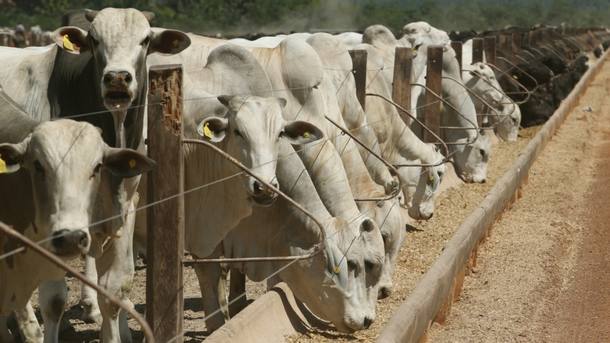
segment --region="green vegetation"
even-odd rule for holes
[[[608,25],[610,21],[610,7],[607,0],[541,0],[537,1],[521,0],[412,0],[408,1],[392,0],[105,0],[0,0],[0,26],[13,26],[20,23],[29,26],[37,24],[48,30],[60,25],[61,15],[71,9],[89,8],[98,9],[109,6],[120,7],[133,7],[144,10],[150,10],[156,13],[155,25],[176,28],[199,33],[209,33],[239,34],[258,32],[273,33],[282,31],[349,30],[361,30],[371,24],[382,23],[396,31],[407,22],[425,20],[438,27],[446,29],[477,29],[500,28],[506,25],[529,26],[540,23],[558,25],[563,22],[571,26],[589,26]]]

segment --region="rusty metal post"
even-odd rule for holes
[[[492,64],[496,65],[496,38],[492,36],[488,37],[484,37],[484,48],[486,60],[486,62]]]
[[[147,259],[146,316],[158,342],[165,342],[183,333],[183,267],[182,262],[184,250],[184,197],[180,196],[172,200],[163,202],[147,210]],[[157,166],[148,176],[148,204],[167,197],[182,193],[184,185],[184,168],[182,142],[183,136],[182,115],[183,97],[182,90],[183,74],[181,65],[164,65],[151,67],[149,73],[148,112],[148,155],[157,162]],[[183,342],[182,337],[175,342]]]
[[[439,135],[440,119],[441,103],[429,90],[440,95],[442,94],[442,77],[443,55],[443,46],[428,46],[428,52],[426,82],[427,91],[426,89],[423,121],[426,126],[432,130],[435,134]],[[424,142],[431,143],[437,143],[435,136],[426,130],[423,137]]]
[[[472,46],[472,63],[481,62],[483,61],[483,39],[481,38],[475,38],[471,41],[473,41]]]
[[[461,70],[463,69],[462,58],[462,42],[451,41],[451,46],[455,52],[456,56],[460,69]]]
[[[397,47],[395,50],[395,55],[393,79],[392,92],[392,97],[395,102],[406,109],[411,109],[411,81],[413,50],[409,48]],[[408,126],[412,119],[405,113],[399,110],[399,113],[402,119]]]
[[[349,50],[349,53],[352,59],[352,72],[354,75],[356,87],[356,94],[359,101],[363,109],[365,109],[366,80],[367,76],[367,51],[362,49],[357,50]]]

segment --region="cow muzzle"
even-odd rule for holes
[[[62,229],[53,233],[51,243],[52,252],[61,257],[66,258],[75,257],[87,253],[91,243],[91,239],[89,233],[84,230],[74,230]]]
[[[272,205],[276,199],[278,195],[274,191],[255,179],[251,179],[249,183],[248,191],[249,195],[249,199],[257,205],[266,207]],[[277,188],[279,187],[277,181],[268,182],[273,186]]]
[[[107,71],[103,77],[103,97],[105,106],[109,109],[123,109],[129,106],[133,100],[133,82],[134,82],[132,73],[125,71]]]

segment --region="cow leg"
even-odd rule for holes
[[[68,289],[64,278],[62,277],[61,279],[57,280],[43,282],[39,287],[39,302],[44,324],[44,343],[55,343],[59,342],[58,338],[60,329],[60,323],[64,310],[67,298]]]
[[[127,303],[131,303],[128,298],[128,293],[131,289],[135,271],[134,267],[133,250],[133,234],[135,215],[134,210],[137,205],[137,196],[134,196],[135,200],[130,202],[124,224],[117,237],[113,238],[107,245],[103,253],[96,260],[96,266],[98,273],[98,284],[106,289],[109,293],[114,295],[121,300]],[[126,318],[120,314],[122,308],[110,302],[98,293],[98,303],[103,320],[101,334],[101,342],[106,343],[128,343],[132,342],[131,332],[126,324]]]
[[[30,301],[29,300],[24,309],[14,311],[15,315],[19,328],[23,342],[28,343],[43,343],[43,334]]]
[[[245,274],[239,270],[235,268],[231,268],[230,273],[230,281],[229,304],[229,312],[230,316],[234,316],[242,310],[247,306],[247,299],[244,293],[246,290],[245,285],[246,281]]]
[[[222,283],[222,269],[220,264],[214,263],[207,264],[205,263],[200,263],[193,266],[199,282],[202,298],[203,309],[207,318],[206,323],[207,330],[211,333],[224,324],[227,317],[227,313],[222,313],[219,297],[223,292],[219,292]],[[216,257],[220,256],[221,246],[219,245],[210,257]],[[222,301],[226,304],[226,300]]]
[[[81,290],[81,296],[80,305],[83,310],[82,317],[81,319],[86,322],[100,324],[102,323],[102,318],[97,300],[97,292],[93,289],[83,284]],[[98,277],[94,258],[86,254],[85,259],[85,266],[84,275],[90,280],[97,283]]]

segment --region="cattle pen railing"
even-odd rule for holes
[[[148,179],[149,193],[148,203],[156,206],[155,211],[148,211],[148,218],[146,310],[147,323],[143,321],[137,312],[117,299],[54,256],[37,244],[20,235],[5,225],[0,224],[0,230],[6,235],[20,241],[29,248],[40,254],[57,266],[69,272],[131,315],[141,326],[147,341],[180,341],[183,333],[183,266],[194,263],[249,262],[277,260],[295,261],[313,256],[323,251],[324,239],[307,255],[232,259],[184,259],[184,194],[190,190],[184,190],[184,157],[182,152],[184,144],[202,144],[220,154],[225,154],[211,143],[200,140],[188,140],[183,138],[182,113],[182,102],[191,99],[184,99],[182,93],[182,68],[174,65],[152,67],[149,73],[148,154],[159,163]],[[441,163],[449,162],[448,145],[455,142],[444,142],[441,138],[441,104],[447,104],[447,99],[441,96],[442,72],[442,47],[430,47],[426,85],[416,85],[410,80],[411,60],[410,49],[397,48],[395,54],[394,76],[392,99],[383,99],[394,105],[407,125],[412,119],[424,127],[424,141],[439,144],[444,148],[446,158]],[[384,96],[366,92],[366,50],[352,52],[354,74],[358,99],[363,107],[367,96]],[[249,169],[230,156],[225,156],[227,160],[281,196],[308,216],[324,231],[321,223],[297,203],[277,189],[259,178]],[[417,109],[424,109],[421,120],[411,114],[411,86],[425,87],[425,105]],[[473,49],[473,62],[482,61],[482,51],[485,50],[488,59],[496,55],[495,39],[484,38],[483,49]],[[427,165],[417,164],[394,166],[376,154],[332,119],[327,118],[342,132],[347,134],[395,172],[395,168]],[[599,41],[603,40],[601,32],[590,31],[572,33],[581,41],[592,37]],[[396,196],[397,192],[383,198],[359,200],[374,201],[386,200]],[[541,39],[530,32],[528,44]],[[518,41],[513,34],[513,53]]]

